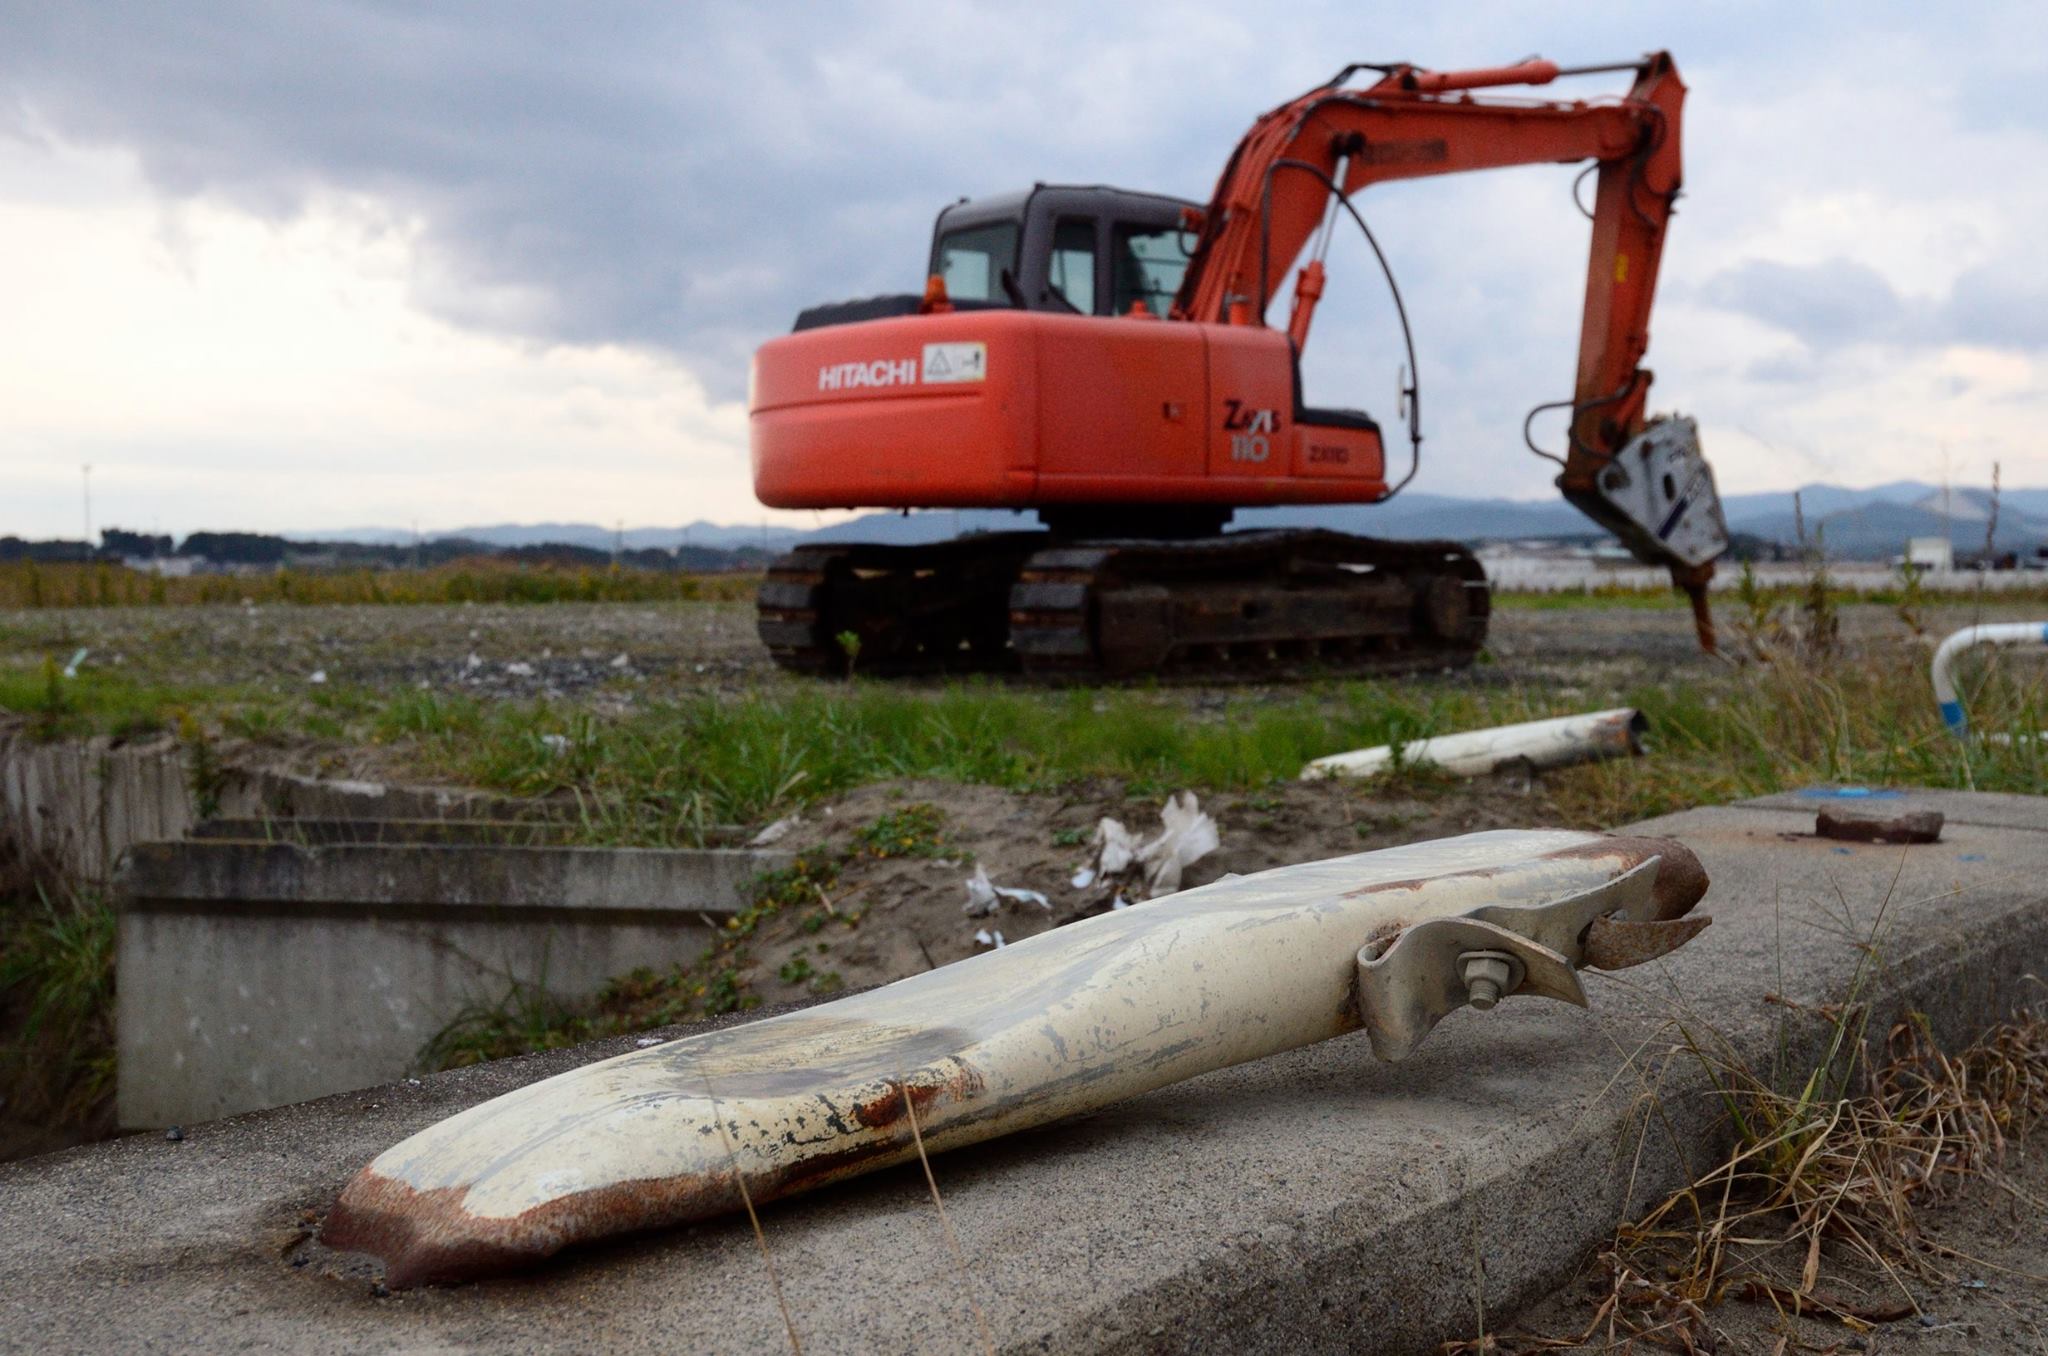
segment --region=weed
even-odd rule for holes
[[[879,858],[931,858],[947,855],[948,846],[944,833],[945,814],[936,806],[929,803],[917,803],[884,814],[854,834],[854,850],[857,855]]]
[[[53,890],[38,884],[24,900],[0,901],[0,1010],[15,1028],[0,1050],[0,1092],[12,1115],[61,1125],[77,1125],[102,1119],[112,1090],[114,1067],[113,1026],[115,910],[98,892]]]
[[[512,979],[499,1000],[468,1004],[421,1049],[417,1064],[427,1070],[461,1067],[522,1053],[566,1047],[605,1034],[591,1020],[548,992],[544,981],[533,983]]]

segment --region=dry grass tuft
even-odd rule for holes
[[[1939,1280],[1947,1253],[1920,1238],[1915,1210],[1969,1178],[1996,1172],[2007,1146],[2048,1114],[2048,1018],[2024,1012],[1956,1056],[1942,1053],[1916,1019],[1890,1031],[1882,1064],[1869,1058],[1861,1010],[1852,1005],[1818,1012],[1832,1026],[1828,1062],[1791,1093],[1745,1067],[1693,1046],[1713,1072],[1735,1133],[1736,1147],[1717,1166],[1618,1233],[1590,1268],[1598,1307],[1589,1326],[1575,1335],[1518,1338],[1490,1336],[1445,1345],[1446,1356],[1576,1349],[1710,1351],[1717,1345],[1707,1314],[1730,1297],[1772,1307],[1782,1314],[1834,1320],[1854,1334],[1916,1313],[1907,1280]],[[1822,1286],[1822,1261],[1861,1278],[1849,1294]]]

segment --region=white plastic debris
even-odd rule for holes
[[[565,755],[573,746],[574,741],[566,735],[555,733],[540,735],[540,742],[552,755],[559,756]]]
[[[665,1043],[665,1038],[646,1036],[635,1039],[636,1048],[644,1049]]]
[[[993,914],[1004,904],[1031,904],[1047,911],[1051,909],[1050,900],[1043,894],[1034,890],[993,885],[984,866],[978,863],[973,874],[965,884],[968,897],[964,910],[969,916],[982,917]]]
[[[62,677],[69,679],[77,677],[80,667],[90,652],[87,648],[79,648],[64,667],[62,671]]]
[[[765,827],[749,840],[749,846],[758,847],[770,845],[785,837],[800,821],[800,814],[791,814],[775,821]]]
[[[1006,944],[1003,934],[999,931],[992,932],[986,928],[975,932],[974,939],[978,945],[1001,950]]]
[[[1162,809],[1162,832],[1139,849],[1137,860],[1143,866],[1148,890],[1153,897],[1179,891],[1184,868],[1217,849],[1220,843],[1219,832],[1212,818],[1200,810],[1194,793],[1184,791],[1170,798]]]
[[[323,669],[313,671],[308,677],[308,682],[315,685],[323,685],[328,681],[326,671]]]
[[[1094,841],[1096,857],[1092,868],[1084,868],[1072,878],[1075,888],[1086,888],[1093,883],[1120,880],[1129,886],[1141,882],[1149,898],[1178,892],[1185,869],[1220,846],[1219,832],[1211,816],[1200,810],[1194,793],[1183,791],[1170,798],[1162,809],[1161,832],[1141,844],[1119,820],[1106,817],[1099,821]]]
[[[530,677],[534,675],[535,669],[531,664],[521,661],[515,661],[505,664],[505,671],[507,675],[517,677]]]
[[[610,667],[614,669],[624,669],[629,667],[631,662],[628,653],[622,652],[610,661]]]
[[[476,653],[472,652],[467,655],[463,665],[463,672],[468,673],[482,667],[483,661]]]
[[[1098,879],[1120,875],[1129,868],[1137,853],[1137,840],[1118,819],[1106,817],[1099,821],[1093,842],[1096,849],[1095,874]]]

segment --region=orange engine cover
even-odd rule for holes
[[[1259,327],[1002,310],[937,313],[810,329],[770,341],[755,356],[750,382],[750,438],[756,496],[770,507],[1034,507],[1043,505],[1201,503],[1237,506],[1373,501],[1385,496],[1384,453],[1377,429],[1297,421],[1292,356],[1284,333]]]

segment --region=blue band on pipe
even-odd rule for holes
[[[1951,730],[1960,733],[1966,728],[1966,717],[1961,703],[1957,701],[1945,701],[1940,703],[1940,712],[1944,721]]]
[[[2041,638],[2044,643],[2048,643],[2048,623],[2043,623],[2041,629]]]

